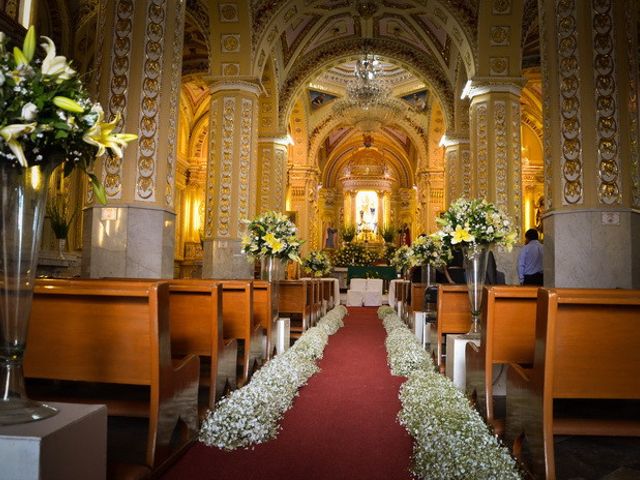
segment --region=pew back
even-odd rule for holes
[[[431,344],[431,348],[435,355],[435,360],[441,371],[444,371],[445,360],[443,353],[442,343],[446,334],[459,334],[466,333],[470,330],[471,324],[470,306],[469,301],[467,285],[451,285],[439,284],[438,289],[437,310],[435,336],[432,340]]]

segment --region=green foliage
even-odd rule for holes
[[[71,216],[67,219],[65,206],[60,209],[55,205],[50,205],[47,209],[47,215],[49,218],[51,227],[57,239],[66,239],[72,222],[75,217],[77,210],[74,211]]]
[[[346,226],[342,228],[340,233],[342,238],[345,242],[351,242],[355,237],[356,233],[356,229],[355,225],[346,225]]]
[[[380,233],[383,239],[386,243],[390,243],[394,240],[396,233],[397,229],[394,225],[390,225],[383,227],[380,231]]]

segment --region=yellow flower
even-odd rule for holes
[[[475,239],[475,237],[469,233],[466,229],[464,229],[459,225],[457,225],[455,230],[453,233],[453,237],[451,241],[452,244],[456,244],[462,242],[462,241],[467,242],[473,242]]]
[[[52,101],[58,107],[66,111],[74,113],[82,113],[84,110],[82,106],[73,100],[67,97],[61,96],[55,96]]]
[[[279,240],[271,233],[267,233],[266,235],[262,237],[262,238],[267,245],[268,245],[272,252],[277,253],[283,250],[284,248],[284,243]]]
[[[138,135],[132,134],[116,134],[112,133],[119,122],[121,117],[119,112],[112,122],[103,122],[103,113],[100,111],[95,125],[88,130],[83,137],[84,142],[98,147],[97,156],[103,155],[108,147],[118,158],[123,156],[122,148],[129,142],[136,139]]]

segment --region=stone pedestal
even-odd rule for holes
[[[240,240],[230,239],[215,239],[204,241],[204,256],[202,274],[202,278],[233,279],[250,279],[254,278],[254,263],[248,260],[247,254],[242,253],[242,245]]]

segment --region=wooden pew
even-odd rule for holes
[[[136,465],[120,465],[115,471],[119,474],[143,476],[158,468],[191,442],[198,430],[197,406],[199,363],[198,356],[190,355],[179,361],[172,361],[170,341],[169,308],[169,284],[165,282],[90,281],[74,280],[54,281],[38,280],[35,287],[24,366],[25,378],[54,380],[53,389],[46,389],[46,399],[92,403],[106,403],[110,416],[120,416],[148,418],[144,458]],[[43,398],[30,388],[30,394]],[[64,380],[64,387],[55,389]],[[176,430],[180,436],[172,438]]]
[[[321,289],[322,293],[321,298],[323,305],[323,316],[329,311],[335,306],[334,301],[334,286],[333,279],[329,278],[320,278],[321,285]]]
[[[224,338],[223,327],[223,293],[222,286],[214,280],[184,279],[170,280],[170,316],[172,351],[174,355],[193,353],[201,358],[201,374],[200,385],[208,388],[208,408],[213,409],[217,400],[223,395],[226,387],[235,388],[238,349],[237,338]],[[210,369],[202,368],[208,362]]]
[[[254,304],[253,281],[241,280],[216,280],[222,285],[223,309],[223,329],[225,338],[235,338],[242,342],[242,354],[240,360],[241,370],[237,385],[242,386],[249,380],[252,362],[257,361],[264,356],[263,352],[264,344],[264,332],[259,322],[254,315]]]
[[[418,283],[411,283],[411,292],[410,296],[411,302],[411,312],[419,312],[425,310],[424,299],[424,294],[428,284]]]
[[[276,325],[279,315],[278,306],[275,302],[273,292],[274,285],[267,281],[263,280],[253,280],[254,300],[254,314],[256,318],[256,322],[259,323],[264,330],[266,338],[265,339],[264,360],[268,360],[273,356],[275,345],[273,338],[275,334]]]
[[[505,423],[505,441],[514,443],[514,453],[522,459],[536,478],[556,479],[553,435],[640,436],[640,417],[637,406],[640,395],[638,376],[640,363],[640,290],[572,289],[540,289],[538,293],[535,348],[533,368],[528,370],[516,364],[510,365],[508,376],[507,401],[507,417]],[[633,401],[631,415],[625,417],[617,415],[625,410],[625,401]],[[579,408],[590,398],[588,409],[581,418]],[[566,412],[564,416],[557,415],[559,407]],[[605,400],[617,401],[613,408]]]
[[[291,338],[297,338],[310,327],[312,308],[308,302],[309,296],[308,289],[310,288],[309,283],[305,280],[281,280],[279,283],[279,311],[281,316],[291,316]]]
[[[494,286],[483,289],[483,311],[481,319],[481,341],[479,347],[472,343],[466,344],[466,391],[481,414],[498,435],[502,435],[504,431],[504,418],[496,418],[494,407],[493,378],[493,365],[502,365],[505,369],[510,362],[531,366],[533,362],[537,293],[538,287],[502,286]]]
[[[408,301],[409,296],[410,282],[406,280],[402,280],[399,282],[397,282],[395,289],[396,303],[402,310],[398,312],[402,320],[406,322],[408,317],[407,313],[409,308]]]
[[[446,334],[463,334],[468,332],[471,327],[471,317],[467,285],[459,285],[439,284],[438,291],[436,324],[432,331],[431,348],[435,363],[438,365],[440,371],[444,374],[445,364],[445,360],[442,348],[442,343]]]

